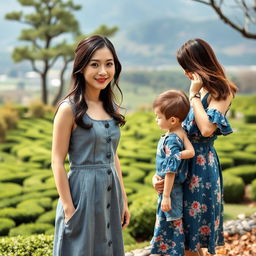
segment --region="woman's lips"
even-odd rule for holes
[[[106,83],[104,82],[108,79],[104,78],[99,78],[97,79],[96,79],[98,83]]]

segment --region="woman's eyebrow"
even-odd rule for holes
[[[98,59],[92,59],[89,61],[93,61],[100,62],[100,60]],[[104,60],[107,61],[113,61],[113,59],[106,59],[108,60]]]

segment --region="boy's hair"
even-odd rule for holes
[[[186,117],[188,113],[190,108],[190,104],[189,100],[187,96],[184,92],[177,90],[169,90],[162,93],[154,100],[153,105],[153,109],[158,108],[160,112],[164,115],[167,120],[171,117],[178,117],[181,123]]]

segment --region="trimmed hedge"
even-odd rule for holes
[[[245,184],[249,184],[253,181],[252,180],[256,179],[256,165],[241,165],[243,166],[239,166],[227,169],[224,170],[224,173],[227,173],[242,178]]]
[[[142,197],[138,200],[134,201],[130,207],[131,216],[132,216],[129,226],[130,232],[133,237],[146,240],[147,239],[148,239],[152,236],[154,228],[156,212],[157,202],[157,195],[155,192],[155,195],[146,196]]]
[[[252,199],[256,201],[256,180],[255,178],[251,184],[251,191]]]
[[[0,241],[0,255],[3,256],[52,256],[53,244],[53,235],[32,235],[32,236],[25,237],[27,236],[9,237],[1,238]]]
[[[48,230],[53,228],[53,225],[45,223],[29,223],[27,224],[22,224],[16,227],[11,229],[9,233],[10,236],[24,235],[39,234],[45,233]]]
[[[223,172],[224,190],[224,199],[225,203],[238,203],[242,201],[244,196],[244,192],[245,186],[243,181],[242,178],[238,177],[228,173],[229,172]]]
[[[13,220],[6,218],[0,218],[0,234],[1,236],[8,235],[10,229],[14,227],[15,227],[15,222]]]
[[[21,194],[22,190],[22,187],[20,185],[12,183],[0,183],[0,199],[13,196]]]

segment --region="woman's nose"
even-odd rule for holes
[[[101,66],[98,73],[101,75],[105,75],[107,73],[106,70],[104,66]]]

